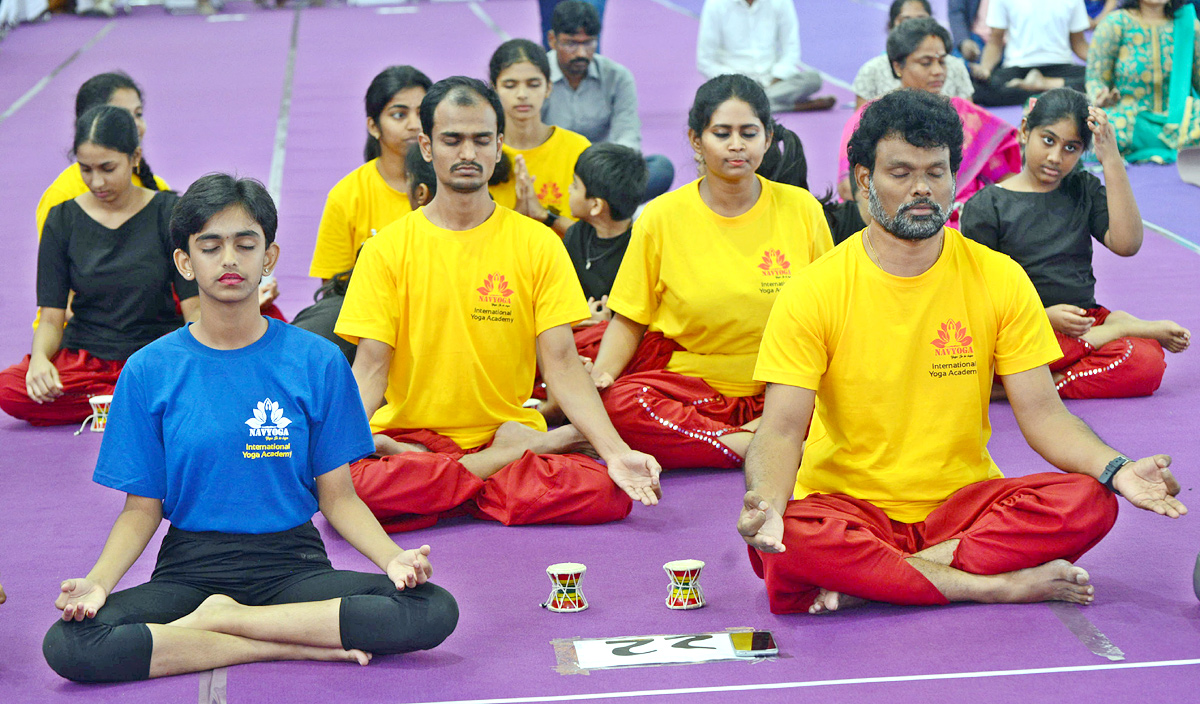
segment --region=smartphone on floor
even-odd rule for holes
[[[754,631],[752,632],[736,632],[730,634],[735,654],[740,657],[756,657],[774,655],[778,654],[778,649],[772,633],[768,631]]]

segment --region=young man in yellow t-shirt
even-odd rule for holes
[[[1070,564],[1104,537],[1116,519],[1118,492],[1135,506],[1174,518],[1186,512],[1166,454],[1131,461],[1105,444],[1059,401],[1047,365],[1061,354],[1034,288],[1018,265],[944,227],[954,191],[954,174],[961,160],[962,131],[949,104],[925,93],[898,90],[869,107],[849,144],[849,156],[858,186],[870,194],[872,224],[819,261],[796,274],[776,301],[764,337],[754,377],[768,384],[764,414],[745,463],[747,488],[738,528],[748,544],[755,571],[765,579],[772,612],[823,613],[869,600],[917,606],[955,601],[1006,602],[1064,601],[1090,604],[1094,594],[1087,571]],[[988,454],[988,403],[994,373],[999,375],[1026,441],[1049,462],[1063,471],[1005,479]]]
[[[500,155],[503,113],[494,92],[477,80],[457,76],[434,84],[422,102],[420,147],[439,179],[432,202],[383,229],[363,246],[335,331],[359,346],[353,368],[375,434],[378,457],[361,460],[351,467],[356,490],[390,532],[428,526],[447,513],[467,513],[509,524],[606,522],[627,516],[633,498],[649,506],[657,503],[659,466],[652,456],[631,450],[612,428],[590,377],[577,358],[570,325],[590,315],[566,251],[554,234],[534,221],[493,203],[485,186]],[[521,406],[528,398],[537,363],[572,424],[548,431],[541,414]],[[603,465],[580,452],[595,453],[608,465]]]

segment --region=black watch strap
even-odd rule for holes
[[[553,227],[554,223],[558,220],[559,216],[553,212],[548,209],[546,216],[542,219],[542,223],[548,227]]]
[[[1132,461],[1129,458],[1121,454],[1109,462],[1102,473],[1097,480],[1114,493],[1119,493],[1113,485],[1113,480],[1121,468]]]

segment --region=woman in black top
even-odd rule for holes
[[[36,425],[78,423],[90,413],[89,397],[112,393],[123,363],[133,352],[182,324],[172,293],[179,297],[184,318],[194,320],[198,315],[196,284],[180,278],[173,264],[168,224],[177,196],[172,192],[156,191],[132,184],[132,174],[142,159],[134,116],[122,108],[102,104],[85,112],[77,122],[73,149],[89,192],[51,208],[39,244],[37,295],[41,323],[34,332],[31,354],[20,363],[0,372],[0,410]],[[72,318],[66,322],[68,295],[73,291]]]
[[[1171,320],[1145,321],[1123,311],[1110,311],[1095,302],[1092,257],[1092,238],[1120,256],[1134,256],[1143,242],[1142,221],[1112,129],[1103,110],[1088,106],[1085,96],[1065,87],[1045,93],[1022,122],[1020,137],[1024,148],[1023,171],[1002,183],[984,188],[965,205],[961,220],[963,234],[1009,256],[1022,265],[1038,291],[1065,356],[1051,366],[1058,391],[1065,399],[1144,396],[1157,390],[1166,367],[1163,349],[1181,353],[1190,344],[1190,332]],[[1094,137],[1095,154],[1104,170],[1106,186],[1091,174],[1074,168]]]

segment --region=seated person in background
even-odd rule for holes
[[[1083,34],[1090,26],[1083,0],[990,0],[987,10],[986,23],[990,31],[979,64],[971,66],[975,82],[975,102],[987,106],[1020,105],[1034,94],[1058,87],[1070,87],[1080,91],[1084,90],[1085,68],[1073,62],[1072,53],[1086,62],[1089,44]]]
[[[1163,348],[1179,353],[1189,346],[1190,331],[1169,320],[1144,321],[1122,311],[1110,311],[1096,303],[1092,253],[1093,238],[1118,255],[1128,257],[1138,253],[1143,239],[1143,224],[1112,129],[1103,110],[1088,106],[1085,96],[1070,89],[1056,89],[1039,96],[1031,112],[1023,119],[1021,130],[1025,159],[1023,171],[1002,184],[981,190],[963,209],[962,234],[1016,260],[1032,280],[1058,339],[1063,357],[1049,365],[1058,391],[1063,398],[1139,397],[1153,393],[1160,386],[1165,368]],[[1074,167],[1091,142],[1104,171],[1104,185],[1097,177]]]
[[[1020,149],[1015,128],[986,110],[962,98],[952,98],[948,101],[961,120],[964,131],[963,164],[957,173],[955,205],[950,222],[953,227],[957,222],[958,208],[978,190],[989,184],[998,182],[1021,170]],[[949,51],[950,39],[947,30],[931,18],[910,20],[898,26],[889,36],[887,46],[889,60],[903,87],[939,95],[946,75],[944,62]],[[861,106],[845,126],[839,153],[838,194],[845,200],[852,200],[849,190],[850,170],[847,155],[847,146],[865,108]]]
[[[823,85],[819,71],[802,69],[797,13],[792,0],[705,0],[701,13],[697,46],[697,69],[709,80],[725,74],[743,74],[758,82],[766,92],[773,112],[820,110],[832,109],[837,100],[831,96],[811,98]]]
[[[947,8],[950,28],[953,39],[954,53],[970,64],[977,64],[982,56],[983,48],[990,33],[986,23],[986,8],[981,0],[949,0]]]
[[[640,151],[642,138],[636,89],[631,71],[613,60],[595,53],[601,28],[600,16],[592,5],[582,0],[567,0],[555,7],[553,27],[548,35],[551,91],[541,108],[544,123],[560,126],[584,136],[593,143],[610,142]],[[646,201],[669,190],[674,177],[674,167],[668,158],[662,155],[645,156],[648,175],[647,186],[639,201]]]
[[[168,223],[177,198],[173,192],[153,190],[132,184],[132,176],[142,158],[135,118],[127,109],[101,104],[85,112],[76,124],[73,152],[89,191],[50,209],[39,245],[36,289],[41,323],[34,331],[31,353],[21,362],[0,372],[0,408],[11,416],[38,425],[78,423],[90,414],[90,396],[111,394],[125,360],[137,350],[183,324],[174,302],[177,295],[187,320],[197,319],[196,285],[180,277],[172,264]],[[67,321],[66,310],[70,302],[74,313]]]
[[[624,518],[631,511],[631,497],[649,505],[657,503],[659,466],[651,456],[630,450],[611,425],[592,382],[577,356],[570,325],[590,315],[563,243],[543,226],[492,202],[485,187],[500,154],[505,115],[495,92],[476,79],[453,77],[434,84],[421,104],[421,152],[433,165],[439,184],[431,203],[387,227],[364,245],[335,331],[359,346],[353,367],[365,409],[372,418],[378,456],[356,462],[351,468],[356,490],[389,532],[432,526],[441,516],[467,514],[508,524],[600,523]],[[548,432],[542,415],[522,405],[529,398],[536,364],[572,424]],[[595,452],[607,467],[581,452]]]
[[[829,194],[821,200],[835,246],[848,239],[864,229],[870,221],[869,204],[869,195],[859,189],[856,181],[852,179],[850,183],[851,200],[839,202]]]
[[[739,468],[761,412],[763,386],[751,378],[763,327],[777,293],[795,271],[808,265],[833,246],[817,199],[803,189],[767,180],[755,172],[772,142],[770,104],[760,84],[745,76],[725,74],[700,86],[688,116],[688,139],[704,164],[704,176],[651,202],[634,225],[632,237],[607,303],[614,312],[591,371],[615,426],[634,448],[652,449],[665,468]]]
[[[95,482],[128,493],[102,552],[87,577],[63,580],[55,605],[63,614],[43,640],[47,663],[61,676],[81,683],[141,680],[245,663],[275,660],[346,661],[366,665],[373,656],[433,648],[454,630],[459,613],[453,597],[430,582],[429,545],[413,550],[398,549],[354,492],[347,464],[373,449],[349,367],[333,346],[315,336],[260,314],[256,294],[260,278],[278,263],[275,207],[264,187],[255,181],[211,173],[197,181],[180,199],[171,221],[175,263],[183,276],[199,283],[201,320],[151,344],[130,358],[119,382],[94,475]],[[341,536],[378,566],[383,575],[333,570],[311,517],[318,509]],[[150,582],[122,591],[112,591],[145,549],[164,517],[171,521]]]
[[[574,221],[569,214],[567,190],[574,177],[574,166],[579,156],[590,144],[587,138],[563,127],[546,124],[542,117],[543,104],[552,90],[550,63],[546,53],[532,41],[514,38],[501,44],[492,55],[489,65],[491,82],[503,105],[506,132],[503,136],[503,159],[512,164],[511,172],[505,181],[489,186],[495,203],[543,223],[561,237]]]
[[[363,243],[376,232],[413,209],[407,196],[408,184],[405,157],[420,131],[418,107],[431,82],[425,74],[410,66],[391,66],[376,75],[367,89],[365,98],[367,137],[364,153],[365,163],[341,179],[329,192],[321,219],[309,275],[326,281],[354,266],[356,255]]]
[[[357,347],[336,334],[334,330],[353,271],[349,269],[326,280],[314,295],[314,304],[300,311],[291,322],[296,326],[317,334],[337,344],[349,362],[353,363]],[[409,149],[405,159],[405,168],[408,180],[407,193],[408,202],[416,209],[430,202],[436,191],[436,179],[430,164],[424,160],[418,148]]]
[[[1200,145],[1200,120],[1194,116],[1200,105],[1190,93],[1200,89],[1200,31],[1196,30],[1195,12],[1178,0],[1162,1],[1128,0],[1122,8],[1108,15],[1096,29],[1088,55],[1087,92],[1094,105],[1106,109],[1115,132],[1118,149],[1129,161],[1167,163],[1175,160],[1178,149]],[[1176,60],[1179,36],[1192,38],[1192,59],[1189,76],[1176,78],[1171,68],[1188,69]],[[1183,114],[1192,113],[1192,118],[1168,125],[1171,106],[1180,101]],[[1172,94],[1175,85],[1183,89],[1180,96]],[[1135,126],[1139,120],[1148,123],[1135,132]],[[1148,125],[1156,129],[1143,130]]]
[[[856,95],[856,108],[867,102],[899,88],[901,83],[892,70],[891,63],[885,52],[865,62],[856,75],[853,84],[853,89]],[[971,101],[974,91],[970,74],[964,61],[956,56],[950,55],[945,58],[946,77],[940,94],[950,97],[957,97]],[[928,0],[894,0],[890,6],[888,29],[889,33],[898,25],[910,19],[926,18],[931,17],[932,13]]]
[[[1103,538],[1117,518],[1117,492],[1135,506],[1175,518],[1186,512],[1166,454],[1131,461],[1103,443],[1056,395],[1047,365],[1061,354],[1033,287],[1017,264],[945,227],[963,138],[954,112],[945,101],[918,91],[895,91],[869,106],[850,144],[858,187],[870,194],[872,221],[868,228],[794,276],[774,304],[754,376],[768,384],[764,413],[746,458],[746,492],[738,525],[756,573],[764,579],[772,613],[819,613],[851,607],[865,600],[908,605],[934,605],[957,601],[1008,603],[1056,600],[1085,604],[1095,597],[1086,571],[1071,564]],[[988,454],[988,403],[994,372],[1000,375],[1024,438],[1044,459],[1065,472],[1004,478]]]

